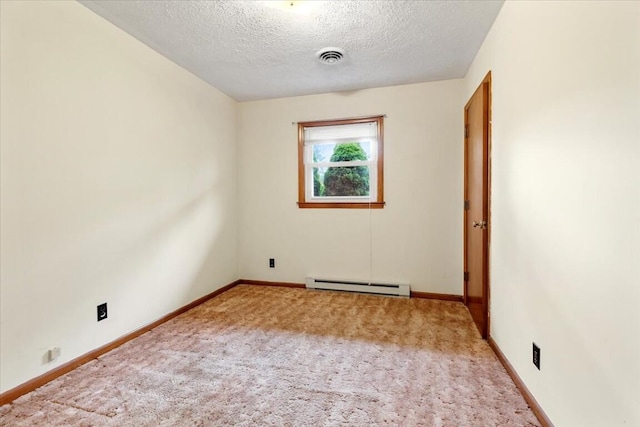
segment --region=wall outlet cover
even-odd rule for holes
[[[538,368],[536,369],[540,370],[540,362],[541,350],[534,342],[533,344],[533,351],[532,358],[533,364]]]
[[[106,302],[97,306],[97,320],[98,322],[107,318],[107,304]]]
[[[60,347],[55,347],[49,350],[48,351],[48,360],[49,362],[53,361],[59,357],[61,353],[61,351]]]

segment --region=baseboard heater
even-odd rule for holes
[[[332,279],[306,278],[306,288],[313,289],[332,290],[352,292],[388,295],[406,297],[410,297],[410,284],[380,283],[371,283],[367,282]]]

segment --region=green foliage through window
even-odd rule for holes
[[[320,194],[323,196],[365,196],[369,195],[369,171],[367,166],[343,166],[339,167],[329,167],[324,175],[323,190]],[[330,162],[342,162],[360,160],[367,161],[367,156],[359,143],[348,143],[346,144],[337,144],[331,157]],[[317,169],[314,172],[314,192],[315,190],[315,180]]]
[[[323,181],[320,176],[320,172],[318,168],[314,168],[313,171],[314,188],[313,193],[316,197],[319,196],[324,196],[325,191],[325,187]],[[314,162],[319,161],[317,153],[314,152],[313,157]]]

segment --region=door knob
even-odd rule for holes
[[[474,221],[473,220],[472,225],[475,228],[487,229],[487,225],[486,221],[482,221],[478,222]]]

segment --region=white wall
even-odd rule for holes
[[[0,389],[6,390],[150,322],[236,279],[237,206],[236,169],[236,102],[191,75],[76,2],[9,2],[1,1],[1,208],[0,343]],[[42,358],[47,349],[60,345],[63,355],[54,363],[44,364]],[[96,323],[96,304],[108,302],[109,319]]]
[[[640,2],[506,2],[465,79],[465,100],[469,98],[488,70],[493,70],[493,156],[491,256],[491,334],[556,426],[640,426],[640,22]],[[531,341],[542,347],[541,371],[537,371],[531,362]]]
[[[463,190],[462,177],[463,155],[462,137],[463,117],[461,104],[463,80],[439,82],[243,103],[239,104],[239,193],[240,215],[239,232],[240,276],[245,279],[303,282],[307,275],[342,278],[409,281],[413,290],[462,295],[462,208]],[[384,125],[385,195],[386,207],[380,210],[302,209],[297,208],[297,127],[292,122],[361,116],[387,113]],[[276,258],[276,269],[270,269],[267,262],[270,257]]]

